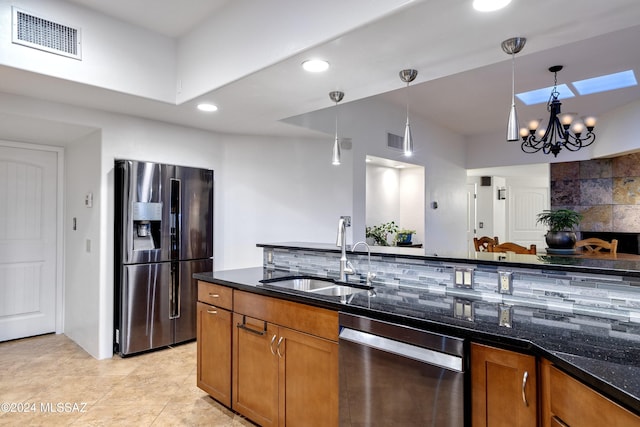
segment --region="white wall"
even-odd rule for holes
[[[172,39],[122,22],[69,2],[57,0],[0,0],[0,7],[0,58],[0,64],[41,74],[132,94],[163,101],[175,103],[176,95],[175,72],[176,42]],[[11,43],[12,11],[11,6],[15,6],[25,11],[68,26],[82,29],[82,61]]]
[[[225,135],[223,139],[225,147],[224,160],[225,171],[220,181],[216,182],[218,193],[221,197],[215,213],[222,216],[222,227],[216,228],[218,243],[223,246],[217,249],[217,260],[222,257],[224,261],[219,267],[235,268],[262,265],[262,249],[254,247],[256,243],[280,242],[293,241],[335,243],[338,220],[341,215],[350,215],[352,210],[352,197],[351,153],[345,150],[342,154],[342,164],[338,166],[331,165],[332,139],[322,140],[303,140],[291,138],[240,136]]]
[[[547,163],[564,162],[586,160],[591,158],[594,146],[600,143],[599,137],[593,145],[576,152],[570,152],[567,150],[562,150],[555,159],[552,154],[546,155],[540,152],[532,154],[525,153],[521,150],[519,142],[506,143],[504,132],[498,132],[494,133],[479,135],[467,138],[467,146],[466,169],[483,168],[495,166],[503,166]],[[599,129],[595,132],[598,133]]]
[[[403,136],[407,110],[370,98],[343,104],[340,108],[340,135],[344,138],[351,138],[353,147],[353,232],[355,241],[365,240],[366,204],[366,159],[368,155],[424,166],[424,243],[425,253],[439,255],[466,253],[466,179],[464,138],[423,118],[411,117],[412,132],[415,143],[415,152],[408,160],[401,151],[387,148],[387,132]],[[331,108],[287,119],[287,122],[332,134],[335,126],[335,111]],[[432,209],[430,204],[434,201],[438,203],[438,209]]]
[[[100,263],[101,253],[100,236],[101,228],[100,213],[101,209],[100,190],[101,171],[100,166],[100,150],[101,132],[97,131],[79,140],[70,142],[65,149],[65,179],[64,244],[65,314],[64,333],[76,342],[80,343],[84,349],[99,349],[101,340],[106,338],[100,335],[100,319],[104,314],[100,302],[100,286],[101,276]],[[94,194],[93,208],[85,207],[85,197],[89,192]],[[77,229],[73,230],[73,218],[75,217]],[[89,241],[90,248],[86,248]]]
[[[596,137],[594,144],[593,153],[595,157],[607,157],[640,150],[640,140],[635,136],[640,122],[640,101],[619,108],[611,111],[599,118],[598,122],[595,129]]]
[[[422,243],[424,240],[424,217],[426,208],[425,204],[424,179],[424,168],[403,168],[400,173],[401,180],[400,187],[400,201],[401,205],[399,226],[402,228],[415,230],[416,234],[412,238],[413,243]]]
[[[401,199],[399,190],[400,182],[400,170],[384,166],[368,164],[366,168],[366,226],[373,226],[392,221],[399,222],[400,214],[400,201]]]
[[[629,135],[633,135],[640,120],[640,102],[635,102],[610,111],[599,118],[595,128],[596,140],[592,145],[575,152],[563,150],[555,158],[552,154],[546,155],[541,153],[529,154],[522,152],[519,143],[506,143],[503,133],[485,134],[468,138],[466,165],[468,169],[496,166],[519,165],[541,163],[550,163],[586,160],[602,157],[609,157],[640,150],[640,143],[637,138],[629,137]]]

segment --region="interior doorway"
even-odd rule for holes
[[[540,251],[546,246],[544,239],[544,227],[537,223],[537,214],[550,207],[550,172],[549,163],[476,169],[467,171],[467,184],[477,184],[477,213],[475,225],[476,236],[497,236],[501,242],[510,241],[527,247],[534,243]]]
[[[415,231],[412,237],[412,245],[422,245],[425,238],[425,172],[423,166],[372,156],[366,156],[366,212],[365,221],[367,227],[377,226],[392,221],[401,229],[406,229]],[[388,243],[393,245],[395,236],[389,235]]]

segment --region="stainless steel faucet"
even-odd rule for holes
[[[366,284],[369,286],[373,285],[372,284],[372,280],[376,277],[375,275],[371,270],[370,246],[366,243],[367,242],[362,241],[358,241],[360,242],[355,243],[352,248],[352,252],[354,252],[357,246],[361,244],[365,246],[367,250],[368,258],[368,269],[366,277]]]
[[[355,274],[355,270],[352,265],[348,260],[346,254],[346,227],[350,226],[350,217],[346,216],[341,216],[339,220],[338,227],[336,246],[341,248],[340,268],[340,272],[339,281],[347,281],[347,275],[351,274]]]

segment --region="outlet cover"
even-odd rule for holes
[[[500,327],[505,327],[510,328],[512,327],[513,311],[513,307],[508,305],[500,304],[498,308],[499,312],[498,314],[499,324]]]
[[[512,272],[502,271],[498,271],[498,289],[499,293],[504,294],[513,294],[513,277]]]

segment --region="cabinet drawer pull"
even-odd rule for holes
[[[554,415],[553,417],[552,415],[552,426],[555,427],[570,427],[565,423],[561,420],[561,419]]]
[[[280,337],[277,344],[276,351],[279,357],[283,357],[283,355],[280,351],[280,347],[284,339],[284,337]]]
[[[220,295],[215,293],[209,293],[208,296],[212,298],[219,298]]]
[[[207,309],[207,313],[210,314],[216,314],[218,313],[217,310],[215,310]]]
[[[274,355],[275,357],[276,353],[274,350],[273,345],[277,337],[275,334],[274,334],[270,342],[270,350],[273,356]]]
[[[525,371],[523,376],[522,387],[522,399],[526,407],[527,406],[528,408],[529,405],[527,399],[525,390],[528,378],[528,371]]]
[[[243,316],[243,321],[242,323],[238,323],[237,326],[239,329],[243,329],[247,331],[258,335],[263,336],[267,333],[267,323],[268,322],[264,321],[264,329],[261,331],[256,330],[251,328],[246,325],[246,316]]]

